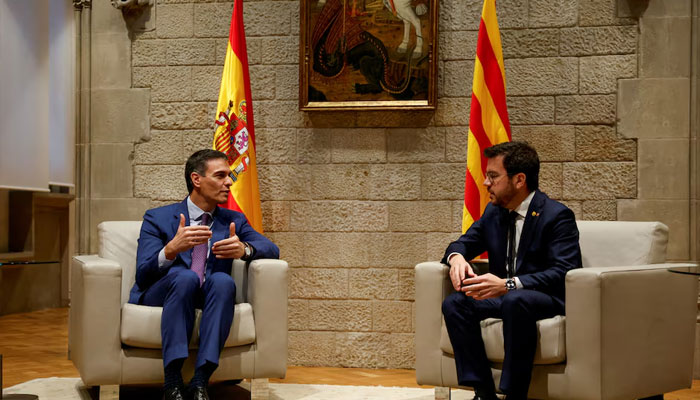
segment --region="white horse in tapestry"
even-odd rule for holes
[[[404,22],[403,39],[397,49],[397,53],[404,53],[408,50],[411,28],[414,28],[416,35],[416,44],[412,56],[414,58],[420,58],[423,54],[423,38],[421,24],[419,17],[427,12],[427,7],[424,3],[416,6],[415,11],[412,5],[412,0],[383,0],[384,6]]]

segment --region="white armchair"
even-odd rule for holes
[[[101,386],[100,394],[101,398],[118,396],[118,385],[158,383],[163,382],[163,371],[160,329],[162,308],[128,304],[129,291],[134,283],[137,241],[141,225],[140,221],[102,222],[98,227],[99,241],[99,255],[75,256],[72,265],[72,293],[69,328],[69,343],[70,357],[80,373],[83,382],[88,386]],[[253,379],[253,400],[267,397],[267,378],[281,378],[285,376],[287,355],[287,262],[280,260],[262,259],[247,263],[235,260],[232,274],[237,286],[234,319],[231,331],[221,355],[219,365],[211,380]],[[191,352],[183,370],[183,374],[192,374],[196,350]],[[190,347],[196,349],[198,342],[199,310]]]
[[[633,399],[647,397],[691,386],[692,380],[693,356],[698,293],[698,279],[669,272],[665,263],[668,228],[659,222],[627,222],[577,221],[584,268],[573,270],[566,275],[566,315],[538,321],[539,339],[532,379],[528,396],[537,399]],[[453,290],[448,277],[448,266],[437,262],[427,262],[416,265],[416,372],[418,384],[436,385],[436,398],[449,396],[449,387],[458,387],[453,352],[441,313],[442,300]],[[500,377],[503,354],[502,322],[498,319],[482,320],[482,334],[497,388]]]

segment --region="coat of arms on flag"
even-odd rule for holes
[[[215,148],[227,154],[230,166],[236,169],[234,165],[239,157],[244,156],[248,150],[250,137],[245,122],[245,113],[240,117],[232,110],[233,102],[229,100],[229,106],[227,110],[220,112],[218,118],[215,122],[219,131],[219,127],[224,127],[216,139]],[[245,99],[238,108],[245,111]],[[235,177],[232,177],[235,183]]]

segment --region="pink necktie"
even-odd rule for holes
[[[201,287],[203,283],[206,264],[207,255],[208,247],[208,242],[206,242],[195,246],[192,251],[192,256],[191,269],[196,272],[199,277]],[[200,225],[208,225],[210,217],[207,213],[202,214]]]

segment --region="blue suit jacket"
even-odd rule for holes
[[[523,227],[517,253],[516,274],[525,289],[530,289],[549,294],[563,303],[565,299],[565,276],[568,271],[582,266],[581,254],[579,244],[579,235],[573,212],[562,204],[549,198],[542,192],[536,191],[530,204]],[[507,234],[508,228],[508,210],[502,207],[488,204],[481,218],[471,225],[468,231],[457,240],[449,245],[442,262],[447,264],[447,257],[454,252],[461,253],[468,261],[488,250],[489,264],[489,272],[502,278],[506,277]]]
[[[190,269],[192,249],[179,253],[170,267],[161,269],[158,265],[158,254],[175,235],[179,225],[179,215],[183,213],[186,221],[190,221],[186,199],[181,202],[149,210],[145,214],[138,241],[136,273],[135,283],[131,290],[129,303],[137,303],[144,291],[166,274],[169,268],[180,266]],[[230,223],[235,222],[236,232],[241,241],[247,242],[255,249],[252,258],[279,258],[279,250],[277,246],[264,236],[256,231],[249,225],[245,215],[239,212],[217,207],[213,214],[213,220],[211,228],[212,234],[210,245],[230,236]],[[218,272],[231,273],[233,259],[217,259],[214,254],[210,251],[206,269],[207,274]]]

